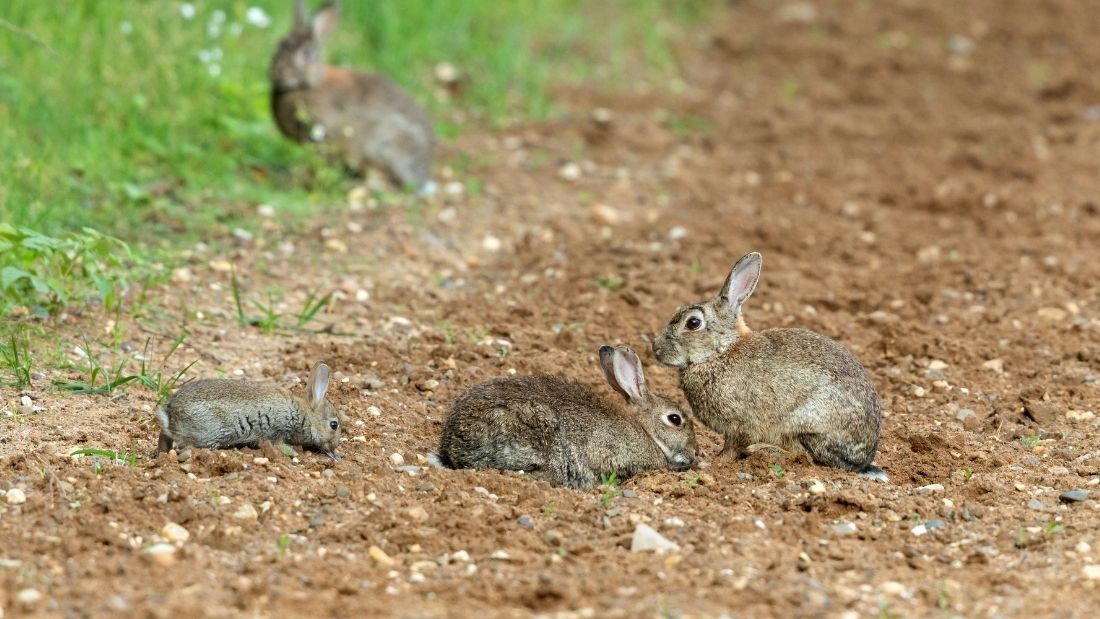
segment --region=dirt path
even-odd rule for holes
[[[1100,95],[1100,33],[1086,2],[975,2],[814,3],[814,14],[769,2],[736,3],[683,50],[687,84],[677,95],[567,93],[576,121],[461,139],[447,156],[482,181],[483,191],[443,197],[427,209],[334,205],[307,235],[291,234],[278,224],[228,255],[199,254],[164,292],[165,313],[141,320],[167,346],[183,322],[191,334],[177,361],[196,359],[195,376],[242,375],[293,385],[321,357],[338,371],[333,397],[354,419],[336,466],[308,453],[288,463],[256,461],[259,451],[199,453],[184,467],[167,458],[94,471],[90,461],[64,457],[71,448],[90,445],[144,454],[156,444],[151,395],[138,388],[115,400],[63,396],[35,385],[44,414],[2,426],[0,488],[20,487],[25,504],[0,503],[0,607],[12,615],[258,616],[842,616],[1086,616],[1100,599],[1100,447],[1095,438],[1100,397]],[[553,372],[576,377],[607,394],[595,362],[600,343],[629,343],[641,353],[654,390],[675,395],[674,371],[657,366],[648,343],[677,305],[714,294],[735,258],[752,249],[765,254],[764,276],[746,312],[754,328],[795,325],[816,329],[847,344],[872,372],[887,412],[878,462],[895,481],[887,486],[789,458],[780,478],[764,457],[630,479],[621,498],[557,489],[511,474],[423,469],[449,399],[476,381],[510,372]],[[226,265],[233,263],[247,291],[281,286],[293,308],[317,285],[336,288],[340,298],[320,317],[330,334],[264,334],[236,326]],[[648,523],[682,547],[670,555],[632,554],[628,542],[638,522]],[[145,555],[170,521],[191,535],[168,559]],[[71,318],[71,331],[100,327],[92,316]],[[703,454],[717,452],[715,435],[703,433]],[[1058,498],[1071,489],[1088,491],[1083,502]],[[41,593],[37,602],[18,601],[28,588]]]

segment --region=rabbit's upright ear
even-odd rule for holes
[[[319,8],[312,18],[312,31],[314,39],[318,41],[324,41],[330,36],[340,18],[340,10],[338,5],[334,2],[327,2]]]
[[[309,403],[311,407],[315,407],[322,402],[325,398],[329,384],[331,369],[323,362],[317,362],[311,372],[307,384],[307,390],[309,397]]]
[[[631,403],[637,403],[643,401],[648,396],[648,392],[640,360],[634,351],[627,347],[613,348],[609,346],[603,346],[600,350],[600,357],[601,367],[609,384],[618,391]]]
[[[762,262],[762,256],[757,252],[751,252],[740,259],[734,266],[726,280],[720,294],[719,299],[725,303],[734,311],[739,311],[741,306],[752,294],[757,284],[761,272]]]
[[[295,0],[294,9],[294,23],[293,25],[295,30],[301,30],[309,27],[309,18],[307,9],[305,4],[305,0]]]

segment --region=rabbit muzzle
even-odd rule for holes
[[[694,458],[686,454],[677,454],[669,458],[670,470],[678,472],[688,470],[694,465]]]

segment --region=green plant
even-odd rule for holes
[[[670,116],[664,123],[666,128],[670,131],[682,137],[686,137],[696,133],[704,133],[711,132],[714,128],[714,124],[711,119],[701,115],[693,114]]]
[[[691,267],[691,272],[694,274],[701,274],[703,270],[702,261],[696,258],[692,260]]]
[[[549,519],[554,517],[555,509],[555,501],[549,501],[542,509],[543,517]]]
[[[608,509],[618,497],[622,496],[623,492],[618,486],[619,480],[616,472],[609,475],[601,474],[600,480],[603,491],[599,500],[599,504],[602,509]]]
[[[95,295],[109,308],[119,308],[122,297],[129,285],[127,277],[136,261],[128,245],[117,239],[88,228],[56,237],[49,236],[28,228],[17,228],[7,223],[0,223],[0,313],[7,314],[15,306],[24,307],[36,313],[47,313],[70,304],[73,300],[83,300]]]
[[[1016,531],[1015,548],[1023,550],[1027,545],[1027,537],[1025,529],[1023,526],[1019,526]]]
[[[13,332],[9,334],[8,342],[0,342],[0,361],[13,378],[12,386],[18,389],[23,389],[31,384],[32,362],[29,340],[25,332],[17,333]]]
[[[594,283],[598,286],[612,292],[620,290],[625,284],[623,278],[616,276],[607,276],[609,277],[597,278]]]
[[[968,480],[972,478],[973,474],[973,469],[970,467],[965,467],[963,470],[964,478]]]
[[[284,533],[276,539],[276,548],[277,556],[280,558],[284,557],[288,552],[290,545],[290,538],[288,534]]]
[[[782,466],[778,463],[770,463],[769,467],[777,478],[782,478],[786,476],[786,472]]]
[[[89,342],[86,339],[82,350],[86,359],[86,365],[80,368],[87,376],[87,380],[70,380],[56,379],[53,384],[63,390],[70,391],[80,394],[87,394],[110,395],[117,389],[131,382],[139,380],[140,376],[132,374],[124,374],[124,370],[129,359],[124,357],[114,365],[107,367],[100,363]]]
[[[148,365],[149,349],[151,338],[146,341],[145,348],[141,358],[141,362],[139,378],[141,384],[154,391],[156,395],[155,407],[162,404],[183,375],[196,363],[197,359],[193,361],[171,375],[165,375],[164,368],[170,358],[176,351],[188,335],[185,330],[173,341],[168,351],[162,359],[160,367],[151,373]]]
[[[1060,533],[1065,530],[1066,526],[1061,523],[1054,521],[1050,521],[1043,527],[1043,531],[1045,535],[1051,536]]]
[[[689,487],[693,487],[697,485],[701,479],[701,474],[696,473],[680,481],[684,484]]]
[[[69,456],[87,456],[99,458],[104,458],[115,463],[124,463],[131,466],[137,463],[137,456],[119,451],[96,448],[80,448],[69,452]],[[100,463],[96,459],[95,464]]]
[[[1020,442],[1023,446],[1028,447],[1033,447],[1040,444],[1042,439],[1037,435],[1033,435],[1029,436],[1025,436],[1020,438]]]
[[[239,281],[234,267],[231,272],[231,291],[236,311],[238,323],[244,326],[256,326],[264,333],[272,333],[279,327],[284,315],[276,309],[276,305],[273,293],[267,292],[267,303],[262,303],[255,300],[251,301],[252,305],[261,312],[259,316],[252,317],[248,315],[245,310]],[[305,326],[314,320],[319,312],[331,302],[334,293],[330,292],[322,296],[317,289],[307,294],[302,310],[293,313],[295,321],[289,328],[297,330],[304,330]]]

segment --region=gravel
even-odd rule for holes
[[[1061,501],[1069,503],[1075,503],[1084,501],[1088,498],[1089,494],[1088,490],[1078,489],[1074,489],[1061,493],[1059,497]]]
[[[661,553],[668,551],[677,551],[680,549],[679,545],[665,537],[651,527],[643,523],[639,523],[634,531],[631,543],[631,552],[645,552],[650,551]]]

